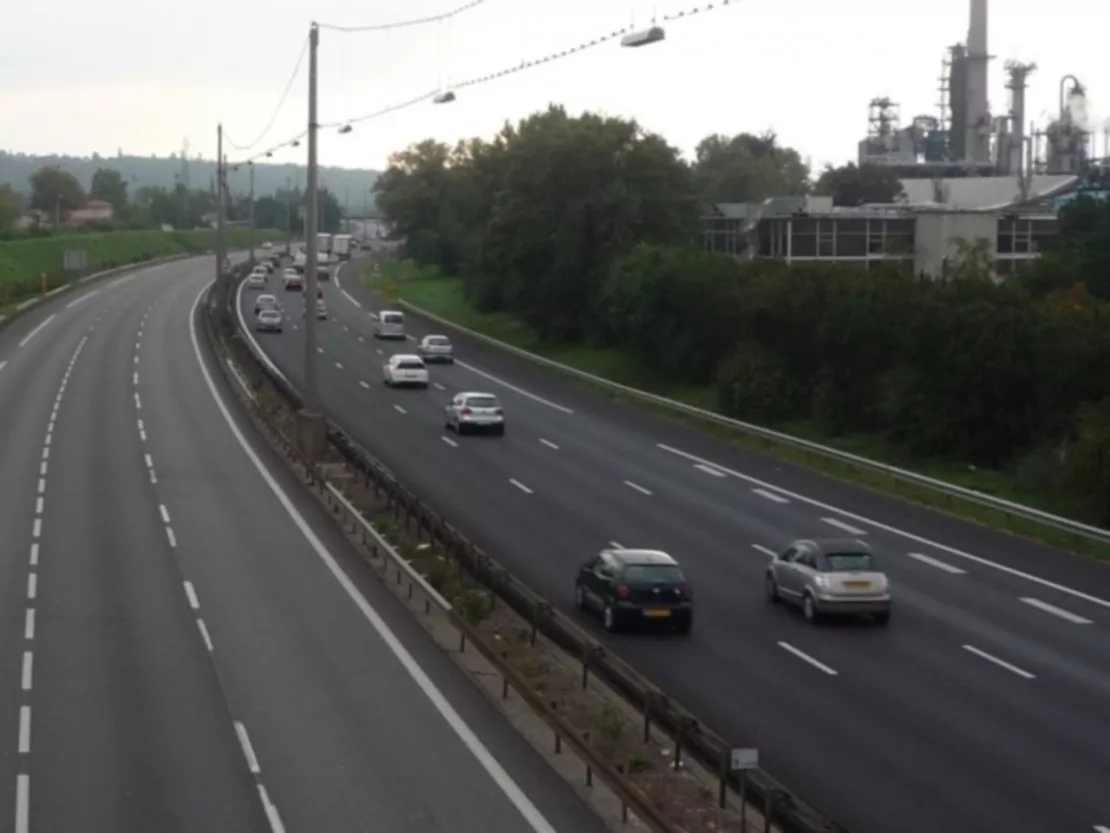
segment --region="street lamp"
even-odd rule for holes
[[[653,26],[648,29],[630,33],[624,36],[621,41],[622,47],[631,48],[635,48],[653,44],[665,40],[665,30],[661,27]]]
[[[444,104],[454,102],[458,96],[452,91],[449,90],[438,94],[433,98],[433,103],[438,104]]]

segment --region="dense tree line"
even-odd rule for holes
[[[470,140],[451,147],[427,140],[395,155],[377,185],[379,203],[410,257],[461,278],[468,298],[479,310],[514,313],[546,340],[626,348],[653,369],[660,381],[714,385],[722,412],[766,425],[805,419],[834,434],[877,433],[914,455],[1013,469],[1039,488],[1049,487],[1087,518],[1110,523],[1110,205],[1081,198],[1064,212],[1059,242],[1024,277],[999,285],[973,256],[953,266],[945,280],[932,280],[894,269],[866,272],[848,267],[750,262],[704,253],[695,243],[704,203],[743,190],[742,199],[811,187],[800,157],[768,136],[709,137],[688,164],[675,148],[631,122],[590,114],[574,117],[553,106],[502,130],[492,141]],[[861,189],[891,190],[886,180],[859,169],[822,174],[823,186],[849,204],[872,200]]]

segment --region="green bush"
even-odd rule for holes
[[[64,272],[64,253],[68,250],[82,250],[86,252],[87,272],[93,272],[179,254],[199,254],[214,250],[216,232],[206,229],[166,232],[158,230],[108,232],[38,237],[0,242],[0,304],[38,292],[42,273],[46,274],[49,289],[60,286],[72,277]],[[229,248],[238,249],[249,247],[250,229],[232,226],[228,231]],[[260,230],[256,234],[256,241],[281,239],[281,232]]]

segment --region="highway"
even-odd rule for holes
[[[195,323],[197,304],[213,272],[210,257],[146,268],[61,294],[0,329],[0,725],[0,828],[18,833],[151,831],[261,833],[386,830],[402,833],[602,833],[604,826],[366,568],[335,526],[244,421]]]
[[[610,543],[666,549],[681,561],[695,586],[696,624],[690,638],[628,634],[602,637],[706,722],[740,745],[759,746],[766,769],[856,833],[984,833],[1078,833],[1110,825],[1110,708],[1110,570],[1099,564],[919,508],[794,467],[598,396],[512,357],[455,334],[456,366],[432,365],[429,391],[386,389],[380,367],[389,353],[413,351],[414,343],[374,342],[370,316],[382,303],[347,268],[322,287],[332,318],[319,326],[320,387],[327,412],[453,523],[525,581],[569,612],[576,565]],[[796,537],[861,535],[875,547],[893,583],[897,603],[889,628],[848,623],[813,628],[791,609],[772,606],[764,599],[762,577],[769,555]],[[460,389],[493,392],[506,406],[506,437],[458,437],[443,430],[443,405]],[[257,341],[294,385],[302,384],[303,301],[271,279],[294,324],[282,334],[258,334]],[[442,330],[409,316],[408,331],[416,337]]]

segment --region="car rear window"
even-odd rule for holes
[[[424,363],[420,361],[412,360],[399,361],[397,366],[402,369],[414,370],[424,369]]]
[[[445,337],[429,337],[425,340],[428,345],[441,346],[445,346],[449,344],[449,340]]]
[[[875,568],[874,557],[868,553],[832,553],[825,556],[830,572],[859,571],[870,571]]]
[[[389,324],[399,324],[403,323],[403,316],[399,313],[381,313],[381,319],[382,323]]]
[[[624,570],[623,580],[629,584],[636,585],[670,585],[684,583],[686,579],[681,569],[675,565],[628,565]]]
[[[466,403],[468,406],[478,408],[494,408],[498,407],[498,400],[492,396],[473,396],[467,398]]]

